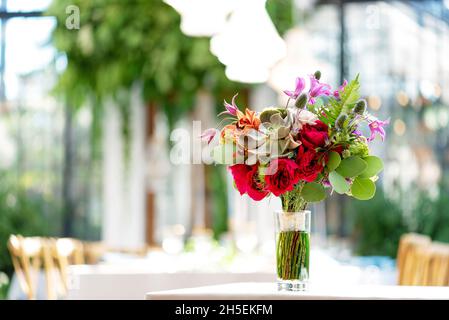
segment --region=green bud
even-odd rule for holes
[[[351,154],[350,150],[347,149],[343,151],[342,154],[343,158],[347,158],[351,156]]]
[[[300,109],[303,109],[306,105],[308,101],[309,97],[308,97],[307,93],[303,93],[296,99],[295,104],[295,106]]]
[[[318,80],[320,80],[321,76],[321,72],[318,70],[314,73],[314,77]]]
[[[365,113],[366,109],[366,104],[365,100],[359,100],[356,104],[353,110],[355,114],[363,115]]]
[[[336,119],[335,124],[335,128],[340,129],[342,129],[344,126],[345,122],[347,119],[347,115],[343,114],[341,115]]]

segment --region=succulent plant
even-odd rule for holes
[[[268,157],[275,157],[282,156],[288,154],[292,150],[296,148],[300,145],[294,138],[292,131],[293,118],[293,114],[287,109],[283,109],[282,112],[276,113],[270,116],[270,122],[265,122],[260,125],[259,130],[267,135],[267,139],[268,139],[266,147]]]
[[[266,153],[265,151],[266,147],[267,137],[264,133],[254,129],[252,129],[241,132],[236,140],[237,150],[237,156],[242,159],[245,164],[250,165],[256,164],[259,158],[264,158]]]

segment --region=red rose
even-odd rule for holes
[[[269,192],[268,191],[264,189],[264,185],[263,180],[261,182],[258,171],[258,167],[257,165],[253,165],[251,169],[248,173],[247,176],[248,184],[247,193],[249,197],[256,201],[260,201],[261,200],[267,196]]]
[[[266,189],[273,193],[276,197],[288,191],[292,191],[295,185],[300,179],[299,175],[297,171],[298,165],[292,160],[284,158],[279,158],[271,161],[267,169],[265,177]]]
[[[247,190],[248,186],[246,177],[251,168],[250,166],[243,164],[237,164],[235,165],[229,167],[229,168],[233,176],[236,188],[240,193],[242,196]]]
[[[313,125],[308,124],[304,125],[302,129],[299,133],[299,140],[308,148],[315,149],[319,147],[324,147],[328,138],[328,126],[319,120]]]
[[[307,149],[302,145],[298,148],[298,152],[296,162],[298,166],[297,170],[300,178],[300,180],[304,180],[308,182],[312,182],[317,178],[318,174],[323,171],[324,165],[327,161],[326,155],[322,153],[318,153],[313,149]]]
[[[229,167],[233,176],[235,183],[236,187],[242,196],[245,193],[255,201],[259,201],[263,199],[269,192],[264,190],[264,186],[262,181],[260,181],[258,173],[258,165],[253,165],[251,166],[243,164],[238,164]]]

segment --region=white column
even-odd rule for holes
[[[102,239],[109,246],[124,248],[136,248],[144,244],[145,212],[145,148],[144,144],[145,124],[144,107],[137,91],[134,90],[130,101],[131,123],[131,143],[128,167],[126,169],[123,138],[121,132],[121,118],[118,108],[112,101],[108,101],[105,106],[103,141],[103,220]]]

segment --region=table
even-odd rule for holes
[[[144,299],[145,293],[152,291],[157,291],[241,282],[269,282],[274,283],[276,279],[274,256],[267,261],[262,257],[251,257],[247,255],[235,258],[229,266],[222,266],[209,255],[172,257],[164,255],[159,255],[142,259],[119,258],[109,259],[108,263],[96,265],[71,266],[69,273],[69,286],[68,299]],[[311,249],[311,281],[316,284],[331,285],[339,287],[350,285],[368,284],[384,285],[395,284],[397,276],[395,270],[379,270],[375,268],[363,268],[351,265],[344,265],[334,260],[324,252]]]
[[[311,284],[309,290],[304,292],[279,292],[275,282],[259,283],[247,282],[208,286],[193,288],[151,292],[146,294],[146,300],[347,300],[354,299],[358,300],[373,299],[392,300],[405,299],[449,299],[449,287],[428,287],[384,285],[360,285],[338,286],[325,286],[321,285],[315,286]]]
[[[172,289],[185,288],[215,284],[220,284],[246,281],[259,282],[275,281],[276,277],[275,273],[265,273],[261,272],[249,273],[213,272],[186,272],[188,271],[166,273],[158,272],[152,272],[136,268],[126,268],[122,269],[117,266],[84,266],[72,266],[69,275],[69,288],[67,300],[109,299],[113,300],[117,299],[124,300],[132,299],[143,300],[146,292]]]

